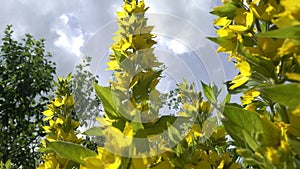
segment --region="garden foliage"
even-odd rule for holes
[[[235,142],[238,149],[238,154],[242,156],[244,166],[252,166],[256,168],[300,168],[299,154],[300,140],[299,134],[300,128],[300,66],[300,7],[299,2],[292,0],[249,0],[245,1],[239,0],[223,0],[224,5],[214,8],[212,13],[218,16],[214,23],[217,28],[218,37],[210,39],[220,45],[218,49],[219,52],[224,52],[229,54],[229,60],[232,60],[239,71],[238,75],[228,83],[228,89],[230,94],[242,94],[241,99],[241,105],[229,105],[225,106],[223,123],[227,131]]]
[[[47,135],[43,144],[44,161],[39,168],[67,168],[78,167],[82,169],[115,168],[125,169],[144,168],[164,169],[169,168],[235,169],[240,168],[300,168],[300,112],[300,71],[299,67],[300,59],[300,39],[299,35],[300,17],[300,6],[292,0],[256,0],[252,1],[230,0],[223,0],[224,5],[214,8],[212,13],[218,16],[214,23],[217,28],[218,37],[209,38],[220,45],[217,51],[229,53],[229,60],[234,62],[239,73],[236,77],[227,83],[229,94],[237,94],[241,94],[241,104],[230,103],[230,95],[223,101],[218,100],[219,90],[213,85],[202,84],[203,92],[207,102],[203,97],[201,92],[195,90],[194,85],[186,82],[179,84],[176,95],[178,100],[179,112],[175,112],[171,115],[159,114],[165,102],[163,95],[157,88],[165,67],[157,59],[153,53],[154,36],[151,32],[153,27],[147,26],[146,9],[144,1],[124,1],[121,12],[117,12],[119,29],[115,34],[107,69],[114,71],[109,86],[100,86],[95,83],[94,88],[102,103],[105,116],[96,118],[100,126],[91,128],[81,134],[105,138],[104,145],[99,145],[96,152],[89,150],[82,145],[82,139],[76,136],[76,129],[80,124],[69,116],[74,106],[74,98],[68,87],[69,77],[65,79],[59,79],[57,84],[58,88],[57,97],[43,114],[47,117],[44,120],[50,124],[43,127]],[[213,114],[214,110],[222,114],[222,125]]]

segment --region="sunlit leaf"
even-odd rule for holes
[[[252,148],[257,148],[256,144],[253,143],[253,141],[245,137],[256,137],[261,134],[263,133],[263,127],[261,121],[261,120],[258,114],[250,111],[244,110],[244,109],[232,106],[225,106],[224,112],[224,116],[226,117],[223,121],[225,128],[232,138],[237,141],[238,144],[242,144],[239,146],[244,146],[243,140],[249,141],[249,142],[252,146]],[[247,134],[244,133],[247,132]]]
[[[265,87],[257,89],[264,95],[268,98],[283,105],[288,106],[293,109],[297,107],[300,103],[300,85],[298,84],[284,84],[280,85],[276,85],[269,87]]]
[[[102,127],[93,127],[91,128],[90,128],[82,133],[83,134],[89,136],[103,136],[102,130],[103,131]]]
[[[104,87],[97,85],[99,84],[94,83],[94,88],[96,92],[96,93],[100,99],[102,103],[102,104],[107,116],[111,119],[115,119],[119,117],[121,117],[120,116],[115,105],[111,90],[109,87]]]
[[[217,104],[217,100],[216,95],[211,87],[202,82],[201,82],[203,90],[203,92],[205,96],[210,102],[215,104],[216,102]]]
[[[279,38],[296,39],[300,39],[300,25],[295,25],[297,26],[293,26],[285,28],[278,29],[271,31],[266,32],[258,34],[257,35],[257,36],[262,37],[275,38]]]
[[[209,13],[211,13],[218,16],[223,17],[233,18],[236,14],[236,10],[237,8],[234,4],[233,2],[227,2],[229,3],[224,4],[226,5],[215,7],[212,12]]]
[[[48,148],[56,152],[60,157],[69,159],[80,164],[84,164],[84,163],[83,159],[87,157],[95,157],[97,154],[95,152],[88,149],[84,147],[77,144],[72,143],[68,142],[60,141],[53,141],[51,142],[47,142],[47,148]]]

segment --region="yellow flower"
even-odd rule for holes
[[[230,22],[231,24],[232,20],[230,20],[226,17],[221,17],[217,18],[214,22],[214,25],[219,26],[225,27],[225,28],[230,25]]]
[[[63,105],[63,99],[59,97],[55,98],[55,99],[53,103],[56,107],[59,107]]]
[[[204,113],[209,113],[210,111],[210,103],[206,101],[203,101],[200,103],[201,109]]]
[[[67,107],[70,107],[74,105],[74,97],[72,96],[65,96],[63,102]]]
[[[47,111],[41,112],[47,117],[42,120],[45,121],[52,119],[54,116],[54,112],[50,110],[45,110]]]
[[[236,63],[236,68],[240,70],[240,74],[235,77],[232,81],[231,84],[234,84],[228,89],[232,89],[231,90],[236,88],[244,84],[248,81],[250,77],[252,72],[251,73],[251,68],[249,63],[247,61],[239,59],[241,60],[237,62],[239,63]]]
[[[283,140],[281,140],[280,145],[281,150],[285,151],[283,152],[288,152],[289,149],[289,145],[287,141]]]
[[[243,96],[242,97],[242,103],[243,105],[247,105],[251,103],[252,103],[253,100],[260,95],[260,92],[255,90],[251,90],[246,92],[245,92]]]
[[[276,165],[277,163],[278,165],[280,161],[279,160],[279,155],[277,151],[277,150],[272,147],[267,147],[266,152],[267,159],[271,162]]]
[[[103,168],[108,169],[116,169],[120,166],[121,162],[121,157],[118,156],[105,150],[104,148],[100,147],[98,147],[98,153],[97,157],[88,157],[84,159],[84,165],[81,165],[80,168],[83,169],[99,169]]]
[[[44,129],[46,133],[51,132],[51,127],[49,126],[43,126],[43,130]]]
[[[247,31],[251,29],[254,22],[254,17],[252,11],[248,12],[243,12],[245,11],[236,10],[238,11],[236,17],[242,17],[240,18],[236,18],[237,23],[236,25],[232,25],[228,26],[229,29],[239,32],[243,32]]]
[[[286,39],[283,43],[281,47],[279,48],[278,49],[278,54],[280,57],[293,53],[297,53],[299,51],[300,47],[300,40],[294,39]]]
[[[262,20],[270,22],[275,16],[278,12],[279,11],[278,8],[279,4],[275,1],[277,0],[269,0],[268,3],[263,2],[265,1],[260,0],[259,2],[255,1],[257,2],[253,1],[250,5],[250,9],[257,18]]]

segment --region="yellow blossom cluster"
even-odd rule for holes
[[[74,97],[70,91],[69,82],[70,84],[71,74],[66,79],[58,78],[58,82],[56,82],[57,88],[56,94],[56,98],[52,102],[52,103],[47,105],[48,110],[46,110],[42,113],[46,116],[43,120],[47,125],[43,126],[44,131],[46,134],[45,140],[42,140],[43,148],[44,153],[42,157],[44,163],[39,165],[38,169],[56,169],[65,168],[71,160],[64,158],[62,158],[54,152],[47,149],[47,142],[56,141],[64,141],[79,144],[81,143],[81,139],[77,137],[76,129],[80,126],[79,122],[74,120],[71,114],[73,110],[74,106]]]

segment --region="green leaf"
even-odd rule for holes
[[[6,169],[10,169],[11,167],[11,161],[12,160],[8,159],[5,164]]]
[[[258,114],[250,111],[244,110],[244,109],[232,106],[225,106],[224,112],[224,116],[226,117],[223,121],[225,128],[234,140],[238,140],[237,143],[238,145],[243,147],[245,146],[243,142],[243,140],[245,140],[249,146],[254,150],[258,147],[256,145],[260,135],[263,133],[263,127],[261,121],[261,120]],[[255,140],[253,140],[248,137],[253,137]],[[255,144],[253,141],[257,142]]]
[[[259,149],[259,145],[253,137],[253,136],[250,135],[249,132],[245,131],[247,130],[242,130],[243,135],[245,140],[249,146],[253,151],[257,151]]]
[[[106,114],[110,119],[119,119],[120,115],[118,112],[115,104],[114,101],[110,87],[104,87],[97,85],[99,84],[94,83],[93,85],[96,92],[101,101]]]
[[[252,89],[258,86],[259,85],[260,85],[262,84],[258,82],[254,80],[253,81],[250,77],[250,80],[241,86],[237,87],[238,88],[230,89],[229,91],[229,89],[232,84],[231,83],[230,85],[231,81],[227,81],[226,84],[229,94],[238,94],[243,93]]]
[[[87,157],[95,157],[97,154],[95,152],[88,149],[84,147],[77,144],[72,143],[68,142],[60,141],[54,141],[52,142],[46,141],[46,144],[49,149],[51,149],[57,153],[60,157],[64,158],[69,159],[80,164],[84,164],[84,163],[83,159]]]
[[[276,85],[269,87],[258,88],[259,91],[267,98],[279,103],[280,104],[287,106],[293,109],[297,107],[300,103],[300,85],[298,84],[283,84],[279,85]]]
[[[117,62],[120,64],[122,63],[122,61],[127,57],[118,51],[114,49],[112,49],[116,57]]]
[[[134,77],[133,78],[130,85],[130,88],[133,88],[133,97],[137,99],[146,100],[150,99],[149,98],[149,89],[153,88],[156,85],[152,84],[156,82],[158,83],[159,78],[162,72],[162,70],[157,71],[149,70],[146,72],[140,72]],[[153,86],[151,88],[151,85],[155,85]]]
[[[89,136],[103,136],[102,130],[103,131],[102,127],[93,127],[91,128],[90,128],[81,134],[83,134]]]
[[[271,146],[275,146],[280,144],[280,131],[276,125],[275,125],[269,120],[265,117],[263,117],[265,116],[261,117],[261,121],[263,129],[263,135],[260,136],[262,136],[262,140],[261,140],[263,147],[264,145]]]
[[[229,2],[225,4],[226,5],[215,7],[217,8],[213,8],[215,9],[211,12],[210,13],[218,16],[223,17],[233,18],[236,14],[236,10],[237,8],[233,2]]]
[[[275,67],[272,61],[264,59],[265,58],[253,56],[250,51],[244,48],[244,46],[239,43],[237,46],[238,52],[239,54],[243,55],[251,66],[252,73],[251,78],[261,83],[265,82],[266,79],[275,78],[273,73],[275,69]]]
[[[175,127],[171,124],[167,122],[168,129],[167,127],[168,135],[168,139],[169,137],[170,141],[176,144],[180,141],[182,140],[181,133],[180,135],[180,130]]]
[[[214,104],[217,104],[217,101],[216,94],[215,94],[213,89],[211,89],[213,88],[209,86],[202,82],[201,82],[203,90],[203,92],[205,96],[208,100],[209,101]]]
[[[296,25],[294,26],[288,27],[275,30],[262,33],[256,35],[259,37],[275,38],[279,38],[296,39],[300,39],[300,25]]]
[[[299,157],[300,155],[300,141],[298,140],[292,139],[294,138],[290,138],[288,139],[290,144],[291,144],[292,149],[298,154]]]
[[[179,124],[181,124],[188,121],[189,118],[184,117],[166,116],[161,116],[159,120],[154,123],[144,123],[143,125],[145,130],[148,136],[149,135],[155,135],[160,134],[168,129],[167,123],[172,124],[176,121]]]
[[[146,130],[145,132],[143,124],[140,121],[140,115],[141,114],[137,113],[134,118],[134,119],[131,123],[132,129],[134,133],[134,138],[141,138],[139,139],[135,139],[133,140],[138,152],[145,152],[150,151],[149,142],[148,140]]]
[[[242,129],[238,126],[233,123],[233,122],[226,118],[221,120],[223,121],[222,122],[225,128],[228,133],[234,140],[236,145],[240,147],[246,147],[245,140],[244,142],[244,137],[242,133]]]

